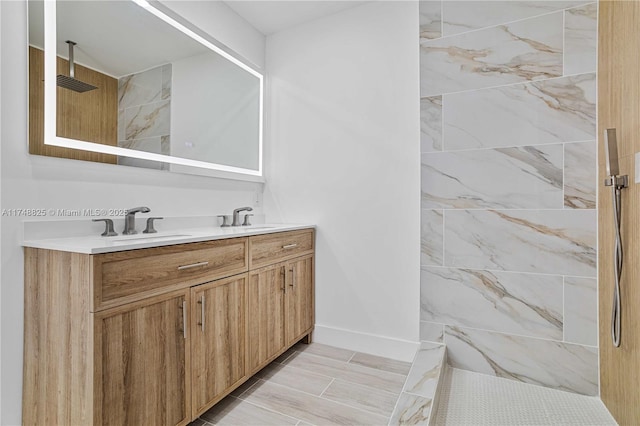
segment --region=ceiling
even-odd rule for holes
[[[68,58],[68,46],[64,41],[71,40],[77,43],[74,54],[76,62],[116,78],[138,72],[181,59],[212,51],[154,16],[132,2],[116,1],[63,1],[57,0],[57,52],[60,57]],[[42,1],[29,1],[29,43],[42,49],[44,37],[43,28],[44,10]]]
[[[309,0],[287,1],[260,1],[226,0],[226,4],[264,35],[269,35],[297,25],[339,12],[367,2],[367,1],[346,0],[336,1]]]

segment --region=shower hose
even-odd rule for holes
[[[621,328],[621,302],[620,285],[623,262],[623,251],[621,237],[621,193],[622,187],[614,183],[612,186],[612,195],[614,215],[615,229],[614,265],[615,271],[614,275],[615,279],[615,285],[613,298],[611,330],[613,344],[616,348],[620,346]]]

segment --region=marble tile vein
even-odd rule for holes
[[[517,272],[527,272],[590,277],[596,277],[596,211],[589,210],[447,210],[445,225],[445,265],[473,269],[493,269]]]
[[[562,199],[563,175],[562,169],[563,159],[563,148],[561,144],[542,146],[534,146],[422,154],[422,171],[421,175],[422,203],[423,208],[561,208],[563,203]]]
[[[564,284],[565,288],[564,301],[565,323],[564,340],[568,342],[596,346],[598,342],[597,305],[598,305],[597,286],[597,279],[574,277],[564,277]]]
[[[419,16],[420,38],[427,39],[434,39],[441,36],[441,10],[442,0],[419,0]]]
[[[475,1],[443,1],[443,34],[447,36],[514,21],[537,16],[586,3],[583,1]]]
[[[596,97],[596,83],[595,74],[592,73],[541,81],[446,95],[443,96],[444,136],[443,144],[448,150],[520,146],[591,140],[595,139]]]
[[[125,109],[124,115],[125,125],[125,137],[127,140],[166,135],[169,134],[170,124],[170,102],[169,100]]]
[[[153,103],[161,100],[163,80],[162,79],[162,67],[158,67],[139,73],[133,74],[123,77],[118,80],[118,109],[125,109],[136,106]]]
[[[416,355],[404,387],[403,391],[431,399],[435,398],[435,394],[443,365],[446,347],[440,344],[430,343],[423,342]]]
[[[589,142],[565,144],[564,167],[564,205],[568,208],[577,208],[596,209],[597,175],[597,168],[596,159],[597,153],[595,140]]]
[[[442,151],[442,96],[436,96],[432,97],[425,97],[420,100],[420,116],[421,138],[421,152]]]
[[[429,96],[531,80],[555,77],[562,75],[562,46],[563,20],[562,11],[524,21],[484,29],[473,33],[432,40],[421,40],[421,96]]]
[[[421,319],[449,324],[517,334],[527,336],[562,340],[563,335],[563,290],[562,277],[558,276],[447,268],[431,268],[423,267],[421,277]]]
[[[425,321],[420,321],[420,340],[422,341],[435,342],[442,343],[444,338],[444,325]]]
[[[406,393],[402,393],[399,399],[393,415],[388,425],[421,425],[428,424],[433,401],[432,399]]]
[[[443,210],[422,210],[421,215],[421,265],[430,265],[441,266],[443,263]],[[423,203],[428,201],[423,198]]]
[[[597,65],[597,3],[592,3],[587,5],[566,10],[565,13],[565,36],[564,71],[565,75],[576,74],[596,71]]]
[[[596,348],[558,342],[455,327],[447,326],[445,330],[445,341],[451,366],[519,381],[594,396],[598,391],[598,353]]]

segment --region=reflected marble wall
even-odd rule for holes
[[[120,147],[161,154],[170,155],[171,86],[172,64],[166,64],[161,66],[123,77],[118,80],[118,143]],[[168,169],[167,163],[163,163],[126,157],[118,157],[118,164],[157,169]]]
[[[446,342],[452,366],[589,395],[598,394],[596,243],[596,72],[597,2],[582,1],[420,1],[422,214],[421,239],[421,340]]]

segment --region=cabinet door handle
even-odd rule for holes
[[[291,270],[292,277],[290,286],[293,288],[295,288],[295,276],[296,278],[295,270],[295,266],[292,266]]]
[[[201,297],[201,299],[197,303],[201,305],[201,321],[197,324],[201,326],[201,329],[204,333],[205,329],[205,297],[204,293]]]
[[[292,243],[294,244],[290,244],[284,245],[283,244],[282,249],[291,249],[296,247],[299,245],[296,243]]]
[[[186,324],[187,326],[187,311],[186,300],[182,300],[182,305],[180,308],[182,311],[182,326],[183,338],[186,339],[187,337]]]
[[[282,281],[283,285],[281,289],[285,294],[286,292],[286,271],[285,266],[283,266],[281,267],[281,271]]]
[[[208,265],[210,263],[207,261],[203,261],[205,262],[200,262],[192,264],[186,265],[178,266],[177,270],[184,270]]]

